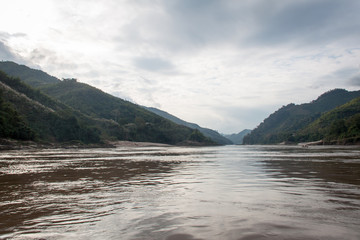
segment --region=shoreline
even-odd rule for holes
[[[25,150],[48,149],[54,149],[58,148],[71,149],[76,149],[99,148],[107,148],[130,147],[168,147],[175,146],[177,145],[172,145],[159,143],[145,142],[120,141],[111,141],[103,143],[93,144],[86,144],[78,142],[55,143],[49,142],[22,141],[10,139],[0,139],[0,151],[15,150],[22,150],[27,149]]]

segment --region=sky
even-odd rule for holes
[[[312,101],[325,92],[335,88],[351,90],[360,90],[360,0],[31,0],[0,0],[1,7],[0,24],[0,60],[9,60],[42,70],[59,78],[75,78],[113,95],[141,105],[158,108],[187,121],[225,133],[236,133],[246,128],[253,129],[274,111],[290,103],[300,104]]]

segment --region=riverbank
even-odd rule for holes
[[[174,145],[165,144],[161,143],[143,142],[121,141],[113,141],[104,143],[92,144],[86,144],[76,141],[69,142],[63,143],[39,142],[31,141],[22,141],[10,139],[0,139],[0,151],[12,150],[35,149],[52,149],[59,148],[72,149],[77,148],[81,149],[92,148],[107,148],[130,147],[169,147]]]
[[[46,142],[28,141],[24,141],[9,139],[0,138],[0,151],[8,150],[31,149],[50,149],[61,148],[70,149],[77,148],[81,149],[94,148],[106,148],[129,147],[159,147],[182,146],[192,146],[196,147],[209,146],[219,146],[218,144],[199,142],[189,140],[178,143],[174,145],[162,143],[146,142],[122,141],[108,141],[103,143],[89,144],[85,144],[79,141],[73,141],[62,143]]]

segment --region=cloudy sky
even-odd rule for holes
[[[1,5],[0,26],[0,60],[12,60],[44,71],[59,78],[72,77],[97,87],[106,92],[142,105],[157,107],[188,121],[226,133],[238,132],[246,128],[254,128],[272,112],[289,103],[299,104],[311,101],[324,92],[334,88],[344,88],[350,90],[360,90],[360,0],[354,0],[127,0],[0,0]]]

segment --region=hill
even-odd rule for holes
[[[1,115],[0,128],[4,130],[1,132],[0,137],[5,138],[10,138],[22,140],[38,140],[52,142],[80,141],[86,143],[100,143],[100,138],[99,131],[95,128],[80,114],[75,114],[74,111],[65,105],[55,101],[37,90],[33,89],[16,78],[12,78],[0,71],[1,109],[3,113]]]
[[[360,96],[360,91],[349,92],[343,89],[334,89],[323,94],[315,100],[309,103],[299,105],[291,104],[284,106],[272,114],[267,118],[256,128],[248,135],[244,139],[244,144],[274,144],[284,142],[298,142],[307,139],[309,140],[314,138],[299,135],[300,131],[306,128],[325,113],[334,109],[350,101],[355,98]]]
[[[144,141],[164,143],[175,144],[187,140],[193,131],[192,129],[176,124],[153,113],[152,113],[137,105],[113,96],[89,85],[72,80],[74,81],[62,81],[58,83],[44,86],[40,88],[43,92],[65,104],[91,117],[112,120],[121,126],[124,134],[119,138],[134,141]]]
[[[235,144],[242,144],[243,142],[243,138],[252,131],[248,129],[246,129],[238,133],[234,134],[228,134],[223,136],[227,138],[230,140]]]
[[[171,121],[177,124],[185,126],[190,128],[199,130],[203,135],[209,138],[213,141],[217,143],[222,145],[226,145],[233,144],[233,142],[219,134],[217,131],[207,128],[203,128],[198,125],[194,123],[187,122],[177,117],[159,109],[150,107],[143,107],[146,109],[154,113]]]
[[[322,139],[327,143],[339,143],[343,144],[350,143],[355,143],[360,141],[360,97],[358,97],[345,104],[330,111],[324,114],[318,119],[304,129],[298,133],[298,139],[308,141],[314,141]]]
[[[82,125],[88,134],[93,133],[99,137],[99,141],[109,141],[122,140],[165,143],[170,144],[187,144],[195,142],[200,142],[200,144],[214,144],[214,142],[191,129],[187,127],[178,125],[151,112],[137,105],[105,93],[98,89],[86,84],[77,82],[75,79],[66,79],[62,81],[47,74],[39,70],[35,70],[22,65],[10,62],[0,62],[0,68],[5,69],[16,76],[21,76],[22,79],[11,77],[5,77],[8,79],[5,84],[10,86],[14,91],[8,91],[7,97],[12,97],[12,104],[17,111],[21,112],[22,117],[30,124],[39,137],[36,139],[41,139],[47,141],[60,141],[73,140],[66,138],[63,139],[55,136],[50,137],[57,128],[52,124],[44,123],[41,119],[49,119],[49,116],[44,116],[45,110],[49,110],[62,119],[70,119],[75,124]],[[33,114],[25,109],[32,109],[31,104],[40,105],[46,107],[37,112],[39,117],[38,121],[32,121],[28,120]],[[22,94],[33,101],[26,107],[22,107],[21,101],[15,92]],[[42,129],[41,125],[48,126]],[[69,131],[68,135],[72,135]],[[17,84],[11,85],[16,82]]]
[[[17,78],[21,79],[23,81],[27,84],[35,88],[40,87],[38,86],[54,83],[61,82],[58,78],[51,76],[44,72],[40,70],[32,69],[24,65],[20,65],[16,63],[8,61],[1,61],[0,64],[0,71],[4,72],[8,75]]]

